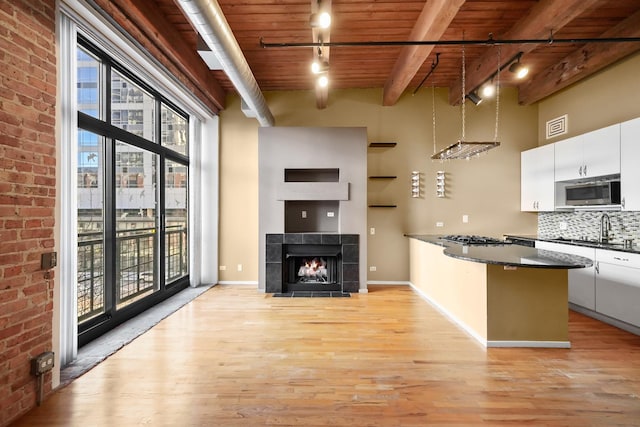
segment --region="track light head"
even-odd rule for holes
[[[329,27],[331,24],[331,15],[326,12],[315,13],[311,14],[310,19],[310,26],[313,28],[320,28],[324,29]]]
[[[520,63],[520,56],[518,56],[517,60],[509,66],[509,71],[515,74],[516,74],[516,78],[521,79],[525,77],[528,73],[529,69],[524,65]]]
[[[328,77],[326,74],[322,74],[324,75],[320,75],[320,76],[317,80],[317,85],[322,88],[323,88],[327,87],[329,82]]]
[[[481,93],[483,98],[490,98],[494,96],[496,91],[496,87],[494,83],[492,81],[485,83],[481,88]]]
[[[312,62],[311,66],[311,70],[313,74],[320,74],[328,72],[329,68],[329,63],[325,60],[323,60],[321,56]]]
[[[476,106],[480,104],[482,101],[482,99],[474,90],[466,95],[466,98],[473,102]]]

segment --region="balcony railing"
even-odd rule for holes
[[[116,238],[116,306],[130,302],[157,289],[157,261],[156,228],[151,228],[133,230],[119,231]],[[104,244],[101,232],[78,234],[78,249],[77,302],[79,323],[105,311],[104,256]],[[167,227],[165,233],[165,280],[167,284],[187,274],[187,243],[186,228],[181,225]]]

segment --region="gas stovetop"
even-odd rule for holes
[[[440,237],[440,239],[460,244],[469,245],[491,245],[508,244],[509,242],[490,237],[473,235],[446,235]]]

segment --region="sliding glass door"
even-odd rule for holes
[[[78,332],[81,345],[187,286],[189,277],[187,217],[188,213],[188,116],[93,45],[80,37],[77,50],[78,157],[77,162],[77,226],[78,230],[77,279]]]

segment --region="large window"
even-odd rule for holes
[[[189,165],[187,148],[189,123],[187,115],[154,90],[89,42],[79,36],[76,57],[78,121],[77,142],[77,227],[78,231],[77,276],[78,341],[82,344],[188,285],[188,181]]]

